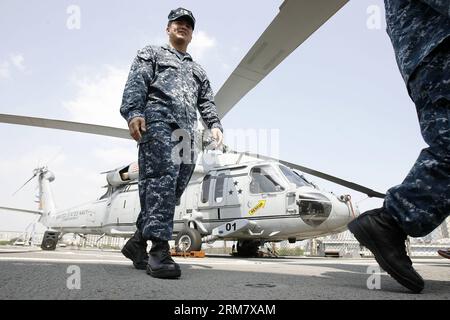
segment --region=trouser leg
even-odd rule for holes
[[[445,48],[433,55],[432,59],[418,71],[410,83],[410,93],[416,105],[422,136],[429,147],[423,149],[413,167],[403,182],[399,185],[388,190],[384,204],[386,211],[392,214],[403,230],[410,236],[418,237],[426,235],[439,226],[450,213],[450,88],[448,84],[450,80],[449,69],[450,56],[448,50]]]
[[[176,199],[174,190],[176,178],[175,173],[171,174],[167,174],[159,178],[147,178],[144,183],[144,202],[146,203],[145,207],[142,231],[143,237],[150,240],[157,239],[166,241],[171,240],[173,229],[173,219]]]
[[[140,144],[139,149],[139,191],[141,210],[137,220],[137,227],[141,231],[144,238],[150,240],[155,239],[167,241],[172,239],[173,223],[173,218],[176,200],[175,193],[180,167],[180,165],[174,162],[171,155],[174,143],[171,139],[172,130],[169,124],[161,123],[151,123],[148,141]]]
[[[189,182],[195,168],[196,154],[191,148],[181,149],[178,155],[174,151],[179,145],[179,140],[172,138],[172,129],[169,124],[159,123],[154,123],[150,128],[149,137],[148,142],[140,143],[139,154],[139,191],[141,210],[137,220],[137,226],[146,239],[170,240],[172,238],[174,213],[176,204],[181,197]],[[183,152],[189,152],[191,157],[183,158]]]

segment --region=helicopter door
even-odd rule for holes
[[[273,167],[269,165],[260,165],[252,168],[250,172],[250,182],[248,190],[248,196],[244,210],[245,216],[248,217],[272,216],[285,214],[286,210],[285,191],[280,173]]]
[[[217,207],[214,203],[214,192],[216,176],[216,172],[212,171],[205,175],[201,184],[198,196],[198,210],[201,211],[206,221],[207,220],[215,220],[219,218],[219,212]]]
[[[220,171],[216,173],[214,181],[212,187],[212,201],[213,207],[215,207],[217,211],[217,218],[220,220],[224,218],[223,213],[227,198],[226,197],[226,181],[229,174],[228,170]]]
[[[241,204],[245,203],[244,202],[245,190],[248,185],[247,179],[248,173],[242,174],[233,173],[233,171],[227,170],[225,173],[226,175],[223,192],[224,196],[224,200],[223,207],[221,210],[221,219],[234,219],[242,217],[242,209]]]

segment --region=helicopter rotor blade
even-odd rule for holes
[[[365,194],[369,197],[384,198],[385,194],[376,191],[366,187],[325,173],[306,167],[289,162],[258,154],[254,154],[245,152],[229,151],[227,152],[237,154],[242,154],[254,157],[265,160],[269,160],[276,161],[286,166],[309,174],[332,182],[343,186],[348,188]]]
[[[94,134],[125,139],[132,139],[128,129],[91,124],[68,121],[59,120],[24,116],[7,114],[0,114],[0,123],[4,123],[22,125],[38,127],[55,129],[71,131]]]
[[[315,176],[324,179],[338,184],[359,192],[364,193],[369,197],[373,197],[385,199],[385,194],[379,192],[366,187],[334,176],[312,169],[302,166],[291,163],[286,161],[280,160],[280,164],[281,163],[287,166]]]
[[[4,114],[0,114],[0,123],[16,124],[23,125],[72,131],[95,134],[119,138],[132,139],[129,135],[129,131],[126,129],[89,124],[66,121],[41,118]],[[309,168],[281,160],[261,155],[234,151],[229,151],[230,153],[245,154],[262,159],[277,161],[287,166],[335,183],[342,185],[346,187],[366,194],[371,197],[385,198],[384,194],[363,186],[334,176]],[[14,195],[19,191],[38,174],[35,174],[16,191],[13,195]]]
[[[349,1],[347,0],[285,0],[281,5],[277,15],[244,57],[236,68],[218,91],[215,98],[218,114],[221,119],[251,90],[270,73],[287,57]]]

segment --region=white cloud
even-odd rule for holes
[[[24,62],[24,58],[22,54],[13,54],[9,56],[12,63],[15,67],[21,71],[24,71],[25,69]]]
[[[201,60],[204,56],[207,51],[215,47],[216,46],[216,42],[215,38],[210,36],[205,32],[201,30],[198,30],[200,31],[194,33],[191,44],[190,43],[189,51],[195,60]]]
[[[84,122],[119,127],[126,127],[126,122],[120,115],[119,111],[124,87],[128,74],[128,69],[123,69],[108,65],[105,65],[103,70],[96,74],[90,74],[76,75],[73,80],[77,91],[74,99],[63,102],[63,106],[69,111],[71,120],[79,122]]]

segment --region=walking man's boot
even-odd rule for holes
[[[399,283],[413,292],[418,293],[422,291],[424,287],[424,282],[422,278],[412,266],[412,262],[406,252],[405,241],[407,237],[406,233],[400,228],[392,216],[381,208],[369,211],[361,215],[348,224],[348,228],[359,242],[373,253],[376,260],[381,267]]]
[[[134,268],[141,270],[145,270],[147,266],[148,262],[147,246],[147,242],[142,236],[141,231],[137,230],[134,235],[130,238],[124,246],[121,251],[124,256],[133,261]]]
[[[181,277],[181,271],[180,267],[172,258],[170,252],[170,247],[168,241],[152,241],[152,247],[149,254],[149,258],[147,268],[147,274],[151,275],[152,277],[166,279],[175,279]]]

